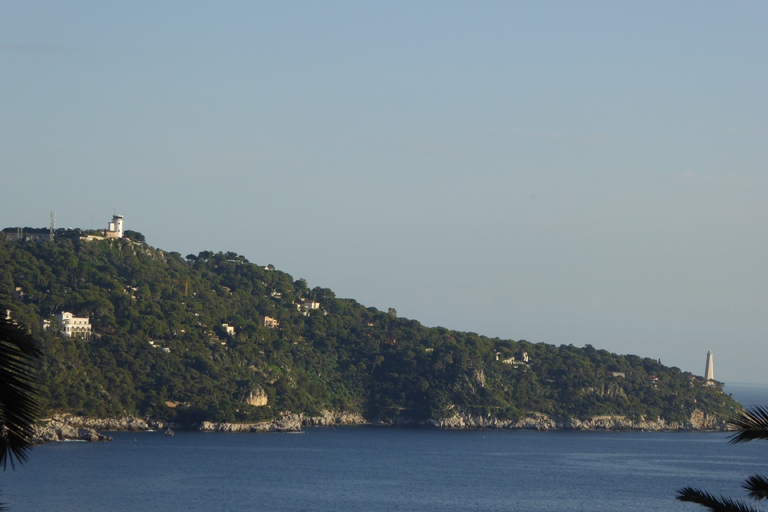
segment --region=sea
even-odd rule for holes
[[[113,432],[114,441],[101,443],[69,442],[53,443],[33,448],[26,463],[0,473],[0,500],[13,512],[107,512],[162,511],[166,512],[265,511],[285,512],[320,511],[444,511],[448,512],[487,511],[687,511],[704,509],[675,500],[676,490],[689,485],[715,494],[746,499],[741,483],[753,473],[768,474],[768,441],[730,445],[728,433],[451,430],[367,426],[363,427],[307,428],[303,433],[235,434],[178,431],[172,438],[160,432]],[[758,391],[752,403],[762,403]]]
[[[753,473],[768,474],[768,443],[728,444],[728,433],[708,433],[467,430],[456,431],[389,427],[345,427],[337,428],[310,428],[295,434],[239,434],[178,432],[172,438],[160,432],[115,432],[113,443],[61,442],[33,448],[27,462],[0,474],[0,499],[12,512],[243,511],[580,511],[638,511],[700,510],[695,506],[675,500],[676,489],[686,486],[699,487],[713,493],[740,498],[746,496],[739,484]]]

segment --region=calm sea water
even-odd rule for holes
[[[35,448],[26,464],[0,474],[1,499],[15,512],[48,511],[244,511],[612,511],[637,511],[702,510],[674,499],[675,489],[690,485],[741,498],[740,482],[754,472],[768,473],[768,443],[754,442],[736,446],[727,444],[727,434],[713,433],[526,432],[522,431],[454,431],[363,427],[331,429],[314,427],[301,434],[225,434],[178,432],[174,438],[158,433],[114,433],[114,443],[58,443]]]
[[[746,407],[759,405],[760,406],[768,406],[768,385],[762,384],[741,383],[735,382],[727,382],[724,387],[725,394],[731,394],[733,398]]]

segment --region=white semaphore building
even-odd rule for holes
[[[103,236],[109,239],[122,238],[124,233],[123,230],[123,216],[115,214],[112,219],[108,224],[108,228],[105,230],[98,230]],[[92,237],[84,237],[84,239],[91,240],[95,239]]]
[[[104,234],[109,238],[123,238],[123,216],[114,214],[112,221],[108,223],[108,228]]]

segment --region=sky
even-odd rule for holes
[[[125,227],[143,233],[150,245],[185,255],[202,251],[232,251],[358,302],[436,326],[509,339],[596,348],[648,357],[702,376],[708,349],[714,352],[715,376],[720,381],[768,383],[768,30],[768,4],[761,2],[551,2],[547,1],[229,2],[48,2],[4,0],[0,3],[0,227],[46,227],[54,210],[58,227],[105,228],[114,211],[125,216]]]

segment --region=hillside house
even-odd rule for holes
[[[12,298],[15,300],[22,301],[25,299],[26,295],[22,288],[23,287],[15,287],[14,291],[12,293]]]
[[[265,328],[266,327],[272,329],[278,328],[279,326],[279,321],[271,317],[267,316],[265,316],[263,320]]]
[[[21,228],[17,228],[17,232],[5,231],[6,239],[7,242],[24,241],[45,242],[55,239],[52,231],[47,233],[39,232],[34,233],[24,232]]]
[[[320,303],[312,300],[303,300],[300,302],[295,304],[297,310],[302,311],[305,315],[311,310],[316,310],[320,308]]]
[[[91,335],[92,331],[89,318],[85,317],[77,317],[69,312],[64,312],[54,315],[60,324],[60,331],[63,336],[71,338],[80,338],[89,339]]]

